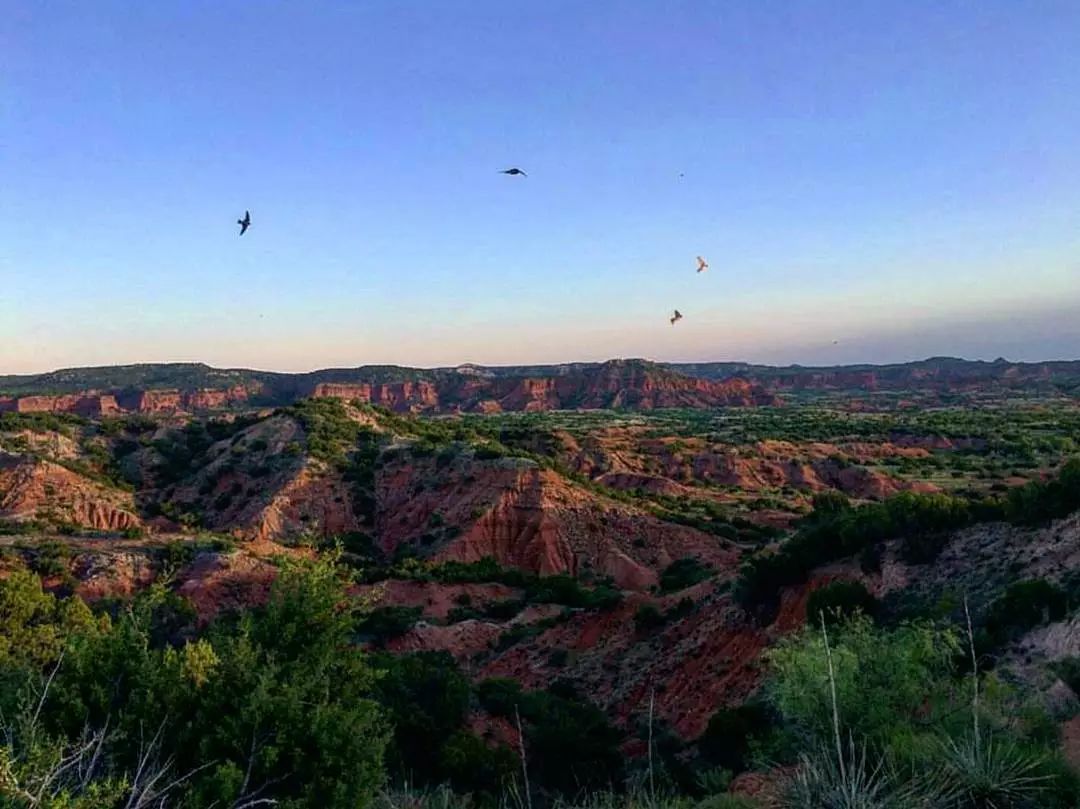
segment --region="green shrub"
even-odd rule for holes
[[[470,690],[468,682],[451,656],[444,652],[421,652],[402,655],[381,654],[372,661],[375,667],[384,673],[375,686],[377,698],[388,710],[394,729],[388,760],[392,772],[399,779],[418,779],[424,783],[438,783],[443,777],[440,758],[444,746],[462,728],[468,711]]]
[[[350,417],[344,403],[338,399],[320,398],[303,400],[287,408],[283,412],[297,420],[305,431],[308,452],[314,457],[342,469],[347,466],[350,453],[355,449],[361,433],[365,428]]]
[[[985,619],[985,628],[994,642],[1001,643],[1043,623],[1060,620],[1065,617],[1068,609],[1068,596],[1061,587],[1042,579],[1015,582],[989,607]]]
[[[1037,524],[1064,517],[1080,508],[1080,458],[1073,458],[1062,465],[1055,478],[1044,482],[1035,481],[1010,490],[1006,505],[1006,513],[1011,522],[1023,524]]]
[[[377,644],[383,644],[389,640],[402,635],[409,631],[419,620],[423,612],[420,607],[396,606],[377,607],[361,618],[357,625],[356,630],[361,637],[369,638]]]
[[[459,729],[442,744],[438,755],[437,772],[451,784],[455,790],[494,802],[500,799],[513,783],[520,767],[518,756],[505,745],[490,746],[473,733]]]
[[[705,730],[697,741],[702,757],[712,765],[721,767],[734,773],[742,772],[750,766],[749,758],[754,742],[763,738],[769,731],[773,722],[773,717],[765,704],[754,701],[732,708],[721,708],[713,714]]]
[[[652,604],[641,604],[634,613],[634,622],[636,630],[640,633],[648,632],[661,626],[665,623],[665,617],[658,607]]]
[[[781,587],[802,583],[815,567],[862,552],[868,547],[897,537],[939,536],[968,524],[976,518],[989,518],[993,511],[986,512],[976,509],[966,500],[946,495],[903,492],[882,503],[869,504],[854,508],[839,507],[830,499],[823,513],[812,512],[797,533],[777,550],[756,555],[743,564],[734,590],[736,600],[746,608],[755,607],[775,601]],[[935,539],[932,544],[939,549],[940,543]]]
[[[844,620],[859,612],[871,617],[876,613],[877,601],[861,582],[842,580],[832,582],[813,591],[807,602],[807,622],[814,626],[819,625],[820,617],[823,613],[827,623],[836,623]]]
[[[494,715],[515,719],[519,714],[525,726],[526,748],[529,752],[529,762],[539,782],[552,790],[565,794],[579,794],[584,791],[609,788],[623,779],[623,761],[618,749],[621,734],[595,705],[577,696],[572,689],[553,688],[549,691],[523,691],[517,682],[506,680],[486,680],[478,686],[477,693],[482,706]]]
[[[349,597],[332,567],[318,563],[284,568],[275,581],[268,604],[245,611],[243,619],[223,618],[213,623],[200,640],[184,642],[175,637],[175,620],[183,617],[171,595],[162,587],[151,588],[108,618],[91,621],[69,639],[60,667],[37,673],[38,678],[52,677],[47,699],[34,710],[44,736],[78,742],[86,730],[109,728],[108,745],[89,773],[100,784],[120,782],[152,759],[172,762],[171,778],[187,772],[182,801],[196,806],[233,805],[250,799],[254,789],[267,801],[296,806],[350,807],[369,804],[382,781],[381,760],[386,737],[378,707],[370,700],[372,675],[364,654],[349,643],[352,620]],[[21,751],[8,747],[0,750],[6,761]],[[38,705],[33,690],[15,691],[30,697]]]
[[[672,563],[665,568],[661,575],[659,583],[661,592],[675,592],[685,589],[710,577],[713,573],[712,568],[693,557],[685,557]]]

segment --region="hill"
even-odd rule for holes
[[[185,412],[241,406],[279,406],[307,397],[328,397],[381,405],[399,412],[487,412],[574,409],[744,406],[775,403],[775,398],[756,385],[737,378],[710,380],[687,376],[655,363],[639,360],[616,360],[589,366],[568,366],[546,376],[506,372],[490,373],[478,368],[425,370],[383,366],[323,370],[304,374],[284,374],[238,369],[220,370],[197,364],[144,365],[64,370],[35,376],[0,377],[0,412],[62,412],[99,416],[125,412],[148,413]]]

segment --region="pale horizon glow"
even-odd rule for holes
[[[494,2],[328,4],[224,2],[63,2],[8,7],[0,18],[0,132],[0,375],[79,366],[181,361],[286,371],[378,364],[418,366],[515,365],[641,357],[661,361],[736,361],[806,365],[899,362],[941,355],[1035,361],[1080,356],[1080,5],[1044,2],[1036,10],[1001,0],[965,7],[892,1],[861,9],[847,3],[681,2],[661,5]],[[249,207],[253,228],[240,239],[233,223]],[[508,166],[522,166],[528,178],[499,175]],[[686,316],[674,329],[666,319],[675,307]],[[710,271],[695,273],[697,254],[709,259]]]

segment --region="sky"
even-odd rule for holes
[[[415,365],[508,364],[642,357],[668,361],[741,360],[772,363],[894,362],[938,355],[1027,360],[1080,358],[1080,4],[1073,2],[883,2],[394,0],[355,2],[184,0],[69,2],[0,0],[0,374],[128,362],[182,361],[283,370],[384,363]],[[247,208],[254,224],[242,238],[235,223]],[[525,179],[498,173],[514,165],[527,171]],[[708,258],[710,271],[696,274],[696,255]],[[676,307],[685,317],[675,328],[667,320]]]

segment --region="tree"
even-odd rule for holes
[[[875,628],[866,616],[857,616],[830,631],[833,668],[842,725],[858,737],[881,741],[909,722],[916,713],[938,704],[948,686],[954,662],[961,648],[956,633],[923,624],[907,624],[889,632]],[[767,656],[772,672],[769,693],[781,716],[792,726],[814,737],[827,737],[832,727],[832,706],[829,698],[827,657],[821,633],[808,626],[807,631],[780,642]]]
[[[375,677],[364,652],[350,642],[358,604],[350,598],[332,561],[286,565],[276,580],[267,605],[216,621],[201,640],[177,640],[173,632],[160,632],[163,611],[171,615],[170,595],[154,588],[127,605],[105,631],[76,631],[68,640],[65,657],[39,714],[53,738],[79,740],[87,727],[108,730],[109,761],[114,777],[137,772],[151,738],[174,772],[188,774],[183,791],[186,804],[236,806],[258,800],[332,807],[366,806],[382,780],[382,754],[389,733],[381,711],[371,698]]]

